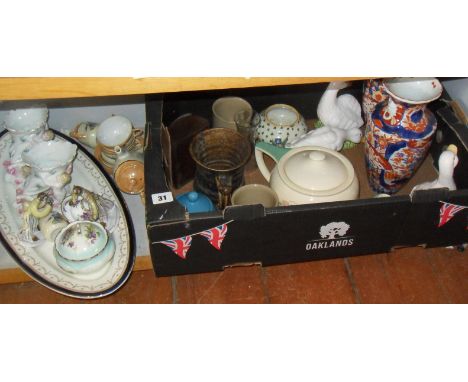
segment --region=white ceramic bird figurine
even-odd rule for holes
[[[447,188],[451,191],[456,190],[456,186],[453,177],[454,169],[457,165],[459,161],[457,154],[458,151],[455,145],[452,144],[447,147],[447,149],[441,153],[438,160],[439,174],[438,178],[433,181],[420,184],[415,186],[411,191],[420,190],[426,190],[436,188]]]
[[[333,150],[338,151],[342,149],[343,145],[346,140],[351,141],[354,143],[359,143],[362,135],[360,128],[352,128],[347,130],[328,126],[324,126],[319,128],[312,130],[298,138],[286,144],[285,147],[290,148],[308,146],[318,146],[327,148]]]
[[[317,110],[317,115],[324,125],[342,129],[360,128],[364,123],[364,122],[361,116],[361,105],[355,97],[349,94],[344,94],[337,97],[339,90],[346,88],[349,84],[348,82],[340,81],[330,82],[330,83],[321,98]]]

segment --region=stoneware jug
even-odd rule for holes
[[[250,158],[252,150],[250,143],[245,137],[233,129],[229,128],[211,128],[197,134],[192,141],[189,149],[192,157],[196,164],[196,169],[193,187],[195,191],[200,192],[209,197],[218,209],[222,210],[230,204],[230,198],[233,191],[244,184],[244,168]]]
[[[437,124],[436,118],[427,107],[428,103],[439,98],[443,90],[440,82],[434,78],[396,78],[394,79],[384,80],[383,87],[390,97],[384,102],[378,103],[372,113],[372,117],[366,128],[365,137],[365,149],[366,163],[369,185],[377,193],[395,194],[411,178],[427,155]]]
[[[260,141],[255,147],[255,154],[259,170],[276,193],[278,197],[280,205],[290,205],[339,201],[357,199],[359,192],[359,184],[353,167],[350,161],[341,154],[333,150],[315,146],[310,146],[295,148],[290,150],[278,148]],[[263,157],[263,153],[274,159],[277,164],[271,172],[267,169]]]

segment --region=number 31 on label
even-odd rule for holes
[[[163,192],[165,193],[160,193],[152,194],[152,200],[153,204],[161,204],[171,202],[174,200],[171,192]]]

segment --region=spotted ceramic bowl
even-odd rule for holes
[[[259,141],[261,141],[282,147],[287,143],[292,141],[307,133],[307,126],[303,117],[296,109],[291,106],[283,104],[275,104],[262,111],[260,114],[260,120],[256,128],[256,133]]]

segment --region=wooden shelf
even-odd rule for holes
[[[206,90],[274,86],[293,84],[307,84],[325,82],[336,80],[358,80],[364,78],[352,77],[341,78],[335,77],[210,77],[153,77],[141,78],[119,77],[22,77],[16,78],[3,76],[0,80],[0,100],[24,100],[90,97],[163,93],[199,90]]]

